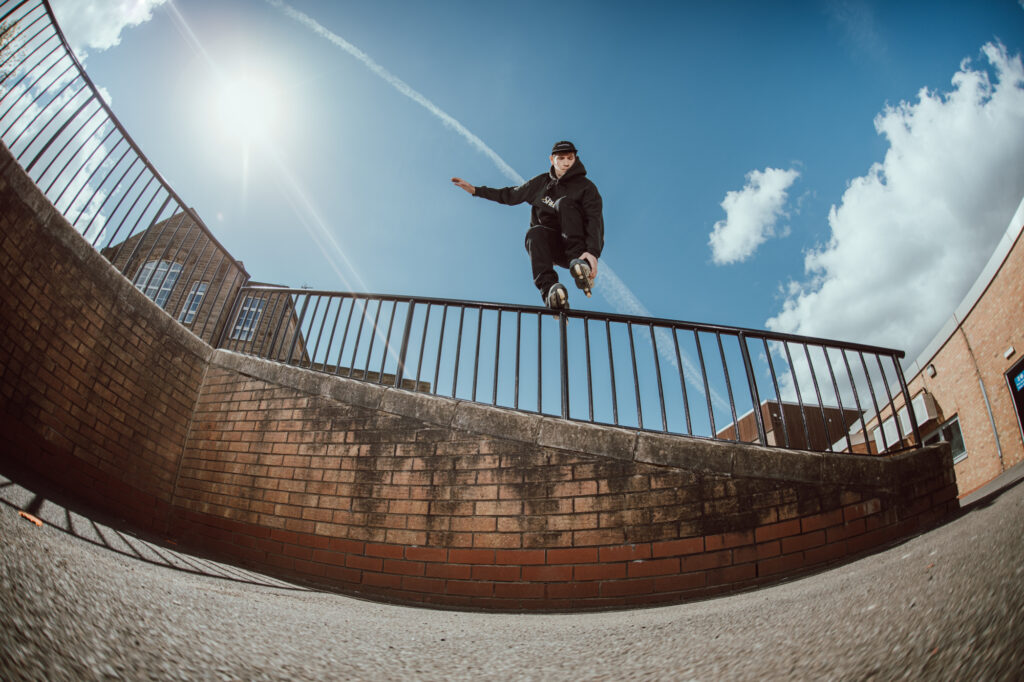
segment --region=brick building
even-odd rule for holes
[[[243,286],[254,285],[242,262],[231,257],[207,230],[187,212],[179,212],[141,232],[103,249],[101,253],[141,291],[184,326],[212,345],[238,351],[262,348],[269,355],[298,362],[306,359],[306,351],[294,306],[290,297],[272,297],[266,293],[246,293],[238,300]],[[264,288],[276,285],[258,284]]]
[[[845,437],[851,427],[861,419],[861,411],[827,406],[806,406],[792,402],[764,400],[759,405],[768,445],[818,451],[841,450],[848,448]],[[742,442],[759,442],[755,414],[752,410],[737,419],[736,425],[731,424],[716,433],[716,438],[726,440],[738,440]],[[869,451],[853,440],[851,451],[860,453]]]
[[[992,257],[961,304],[915,362],[905,370],[922,436],[926,444],[942,441],[951,442],[958,486],[961,496],[975,490],[1011,467],[1024,461],[1024,243],[1024,204],[1023,200]]]

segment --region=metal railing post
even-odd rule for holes
[[[896,354],[891,356],[908,412],[908,417],[911,423],[912,431],[914,439],[914,444],[919,448],[922,444],[922,439],[919,426],[913,406],[912,401],[902,368],[900,366]],[[898,421],[898,415],[893,415],[895,416]]]
[[[560,359],[561,404],[561,413],[563,418],[569,419],[569,389],[568,366],[567,325],[567,318],[565,312],[559,312]]]
[[[747,343],[745,332],[740,332],[738,336],[741,353],[753,402],[753,409],[759,438],[761,443],[766,446],[768,445],[766,431],[761,410],[759,394],[756,383],[756,378],[754,373]],[[738,424],[737,426],[737,439],[738,437]]]
[[[400,347],[394,387],[399,388],[404,377],[405,369],[405,363],[415,306],[415,301],[410,299]]]

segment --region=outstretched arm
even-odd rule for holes
[[[457,177],[453,177],[450,181],[454,184],[467,192],[472,195],[475,195],[476,191],[476,187],[472,185],[466,181],[462,179]]]

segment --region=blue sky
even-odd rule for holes
[[[1016,0],[974,2],[614,3],[355,2],[232,0],[140,0],[98,3],[53,0],[57,15],[94,81],[107,93],[115,112],[154,164],[258,280],[297,286],[538,304],[522,242],[530,210],[475,199],[449,184],[455,174],[475,184],[505,186],[547,170],[551,142],[571,139],[605,199],[606,265],[592,299],[572,296],[573,307],[785,331],[903,348],[912,359],[956,306],[988,258],[1024,195],[1024,7]]]

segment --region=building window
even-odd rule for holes
[[[950,443],[954,463],[957,463],[967,458],[967,454],[957,416],[953,417],[924,438],[924,445],[931,445],[940,442],[946,442]]]
[[[181,312],[179,319],[183,324],[191,324],[194,320],[203,300],[209,284],[205,282],[195,282],[192,286]]]
[[[160,307],[164,308],[182,270],[182,265],[166,260],[148,262],[140,269],[135,278],[134,285]]]
[[[262,312],[264,307],[264,301],[253,296],[247,296],[245,299],[239,312],[231,336],[232,339],[243,341],[248,341],[253,338]]]

